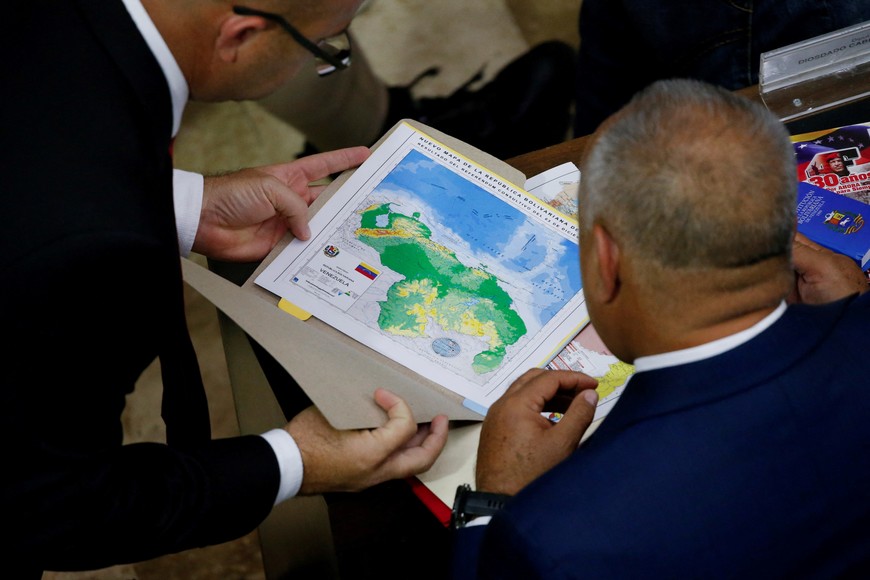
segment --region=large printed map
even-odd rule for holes
[[[313,259],[295,277],[293,282],[341,307],[352,318],[387,335],[397,343],[482,385],[486,374],[498,369],[508,356],[526,343],[528,335],[538,332],[581,288],[576,243],[530,222],[525,214],[417,151],[412,149],[335,231],[325,248],[333,256]]]
[[[360,167],[337,189],[311,220],[312,239],[291,241],[257,277],[256,283],[282,297],[287,305],[317,318],[359,342],[463,397],[465,405],[482,414],[520,374],[553,358],[587,321],[579,264],[576,221],[518,187],[408,125],[398,126]]]

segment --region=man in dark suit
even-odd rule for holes
[[[230,3],[210,0],[15,0],[3,8],[11,28],[2,37],[4,86],[0,116],[2,246],[0,327],[7,333],[0,404],[4,471],[0,500],[8,541],[3,543],[3,564],[10,577],[38,577],[42,570],[88,570],[236,539],[258,527],[276,503],[295,495],[357,489],[428,469],[447,438],[445,416],[419,430],[406,404],[386,390],[373,394],[388,416],[384,427],[370,431],[335,431],[313,407],[304,411],[283,428],[257,436],[211,440],[205,396],[185,322],[179,255],[193,250],[221,260],[260,260],[286,231],[308,238],[307,208],[319,191],[308,183],[363,162],[368,149],[355,148],[213,178],[174,173],[169,149],[187,99],[245,99],[263,96],[312,63],[312,54],[278,23],[277,17],[288,19],[323,52],[321,40],[345,30],[360,0],[286,2],[259,0],[250,3],[277,16],[237,13]],[[140,374],[157,357],[161,364],[168,443],[122,445],[121,411]]]
[[[581,265],[590,318],[609,350],[637,368],[620,400],[599,427],[577,447],[594,414],[593,380],[579,373],[534,370],[521,377],[490,410],[483,424],[476,468],[477,491],[503,494],[504,507],[488,520],[478,518],[457,532],[456,577],[515,578],[833,578],[857,576],[870,568],[870,382],[860,367],[866,357],[870,312],[870,293],[857,265],[841,255],[847,266],[826,260],[827,251],[795,238],[795,170],[791,144],[785,128],[765,108],[708,84],[685,80],[656,82],[600,127],[585,158],[579,196]],[[540,414],[561,396],[573,397],[563,418],[554,425]],[[825,263],[837,284],[819,278],[818,259]]]

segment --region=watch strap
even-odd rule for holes
[[[490,516],[502,509],[511,496],[503,494],[477,491],[473,491],[468,483],[458,486],[452,511],[450,525],[452,529],[458,529],[463,527],[470,521],[479,516]]]

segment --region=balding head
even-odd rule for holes
[[[789,253],[795,220],[796,179],[793,151],[788,135],[782,124],[762,106],[719,88],[693,81],[662,81],[649,87],[603,125],[583,166],[581,189],[582,226],[586,228],[594,221],[603,219],[614,234],[637,256],[675,268],[734,267]]]
[[[682,319],[690,328],[700,328],[714,320],[722,320],[775,306],[788,292],[792,279],[790,254],[795,225],[796,174],[792,146],[785,127],[763,107],[728,91],[696,81],[676,80],[655,82],[599,128],[583,163],[580,188],[581,244],[594,245],[589,235],[597,226],[618,251],[620,282],[630,294],[631,302],[638,311],[655,310],[655,315],[669,320]],[[584,268],[584,278],[599,275]]]

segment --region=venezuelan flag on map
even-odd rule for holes
[[[370,266],[364,263],[361,263],[354,269],[358,272],[362,274],[368,278],[372,280],[376,279],[380,272],[376,270]]]

